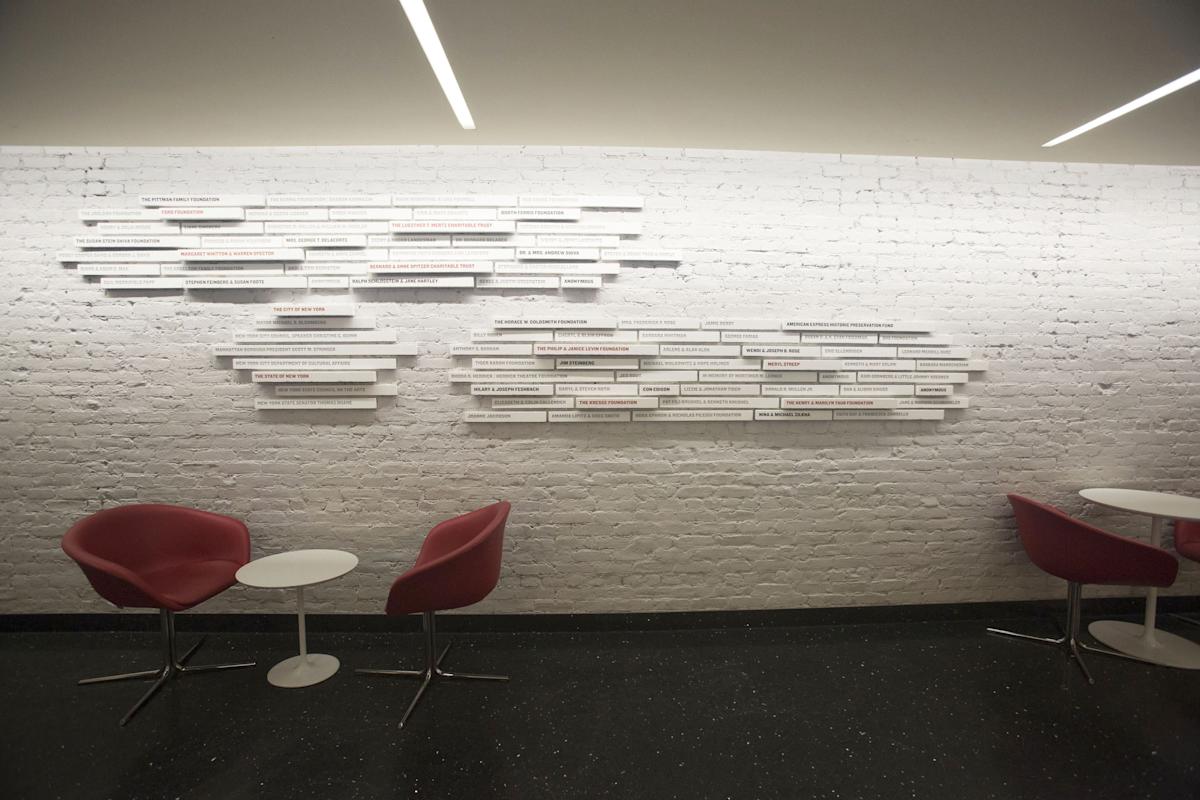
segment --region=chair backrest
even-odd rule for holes
[[[1176,520],[1174,526],[1174,541],[1177,552],[1191,560],[1200,561],[1200,521]]]
[[[161,598],[140,578],[157,569],[191,562],[222,560],[243,564],[249,560],[250,550],[249,532],[243,522],[231,517],[185,507],[162,504],[133,504],[104,510],[77,521],[64,536],[61,548],[79,565],[97,593],[119,607],[161,607]]]
[[[427,535],[414,566],[395,580],[390,590],[386,609],[388,614],[401,614],[452,609],[471,605],[485,598],[498,584],[502,557],[504,530],[511,506],[507,501],[502,501],[438,524]]]
[[[1073,518],[1055,507],[1015,494],[1009,494],[1008,498],[1013,508],[1022,545],[1033,563],[1044,571],[1067,581],[1088,584],[1107,584],[1166,587],[1174,582],[1178,568],[1178,561],[1164,550],[1110,533]]]

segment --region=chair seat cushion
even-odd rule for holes
[[[143,578],[159,596],[165,607],[178,611],[190,608],[216,595],[233,585],[236,581],[235,575],[241,564],[226,559],[186,562],[160,568],[141,574]]]
[[[1177,552],[1181,555],[1191,560],[1200,562],[1200,541],[1190,540],[1182,540],[1177,536],[1175,544]]]

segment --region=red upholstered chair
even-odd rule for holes
[[[121,608],[157,608],[160,612],[163,664],[157,669],[79,680],[79,685],[155,677],[155,682],[119,723],[124,726],[168,680],[178,675],[255,666],[253,662],[202,666],[186,666],[203,639],[181,656],[177,657],[174,613],[193,607],[234,585],[236,570],[250,559],[249,532],[238,519],[189,508],[157,503],[121,506],[101,511],[78,521],[65,535],[61,544],[66,554],[76,561],[99,596]]]
[[[1176,550],[1181,556],[1200,563],[1200,521],[1175,520],[1174,526],[1174,542]],[[1200,626],[1200,621],[1192,617],[1173,613],[1172,617],[1191,624]]]
[[[1019,495],[1009,494],[1008,498],[1013,508],[1022,545],[1033,563],[1042,570],[1068,582],[1067,633],[1058,639],[1033,636],[988,627],[990,633],[1062,647],[1077,663],[1090,685],[1095,683],[1079,653],[1083,650],[1140,661],[1130,656],[1079,642],[1081,592],[1084,584],[1168,587],[1175,581],[1178,565],[1176,559],[1161,549],[1110,533],[1073,518],[1056,508]]]
[[[440,523],[430,530],[413,566],[394,581],[387,600],[386,613],[390,615],[423,614],[425,637],[425,667],[421,670],[358,669],[360,675],[420,678],[421,684],[399,723],[401,728],[406,724],[422,696],[433,681],[441,679],[460,679],[494,681],[508,681],[508,676],[489,675],[442,671],[440,666],[450,645],[437,655],[435,612],[468,606],[484,599],[497,585],[501,565],[504,529],[510,510],[509,502],[501,502]]]
[[[1194,561],[1200,562],[1200,521],[1176,520],[1174,526],[1174,542],[1177,552],[1184,557]]]

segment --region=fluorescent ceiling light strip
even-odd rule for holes
[[[1043,144],[1042,147],[1052,147],[1071,139],[1186,87],[1200,81],[1200,68],[1173,81],[1072,130]]]
[[[475,130],[475,124],[438,35],[435,29],[423,0],[399,0],[426,55],[428,61],[460,125],[466,130]]]

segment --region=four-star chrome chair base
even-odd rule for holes
[[[363,675],[377,677],[400,677],[420,679],[420,684],[415,695],[408,706],[399,724],[400,729],[405,726],[426,691],[435,681],[453,680],[508,681],[509,676],[479,674],[443,671],[440,665],[451,645],[447,645],[435,658],[437,650],[435,612],[423,612],[426,666],[420,670],[357,669],[356,672]]]
[[[1068,594],[1066,634],[1058,638],[1042,637],[989,627],[987,633],[1042,644],[1060,647],[1079,667],[1089,684],[1094,685],[1095,681],[1081,655],[1081,650],[1143,663],[1152,664],[1151,662],[1113,650],[1089,645],[1079,641],[1082,583],[1068,583]]]
[[[155,669],[78,680],[78,685],[88,685],[121,681],[154,678],[154,683],[122,718],[119,724],[124,727],[170,679],[178,676],[236,669],[255,666],[255,662],[220,664],[197,666],[188,666],[187,663],[204,641],[203,637],[180,657],[177,656],[174,612],[166,609],[160,609],[163,666]]]

